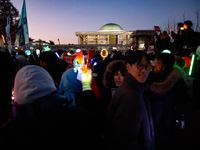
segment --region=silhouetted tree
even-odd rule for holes
[[[7,24],[7,17],[10,16],[10,27],[11,41],[14,46],[16,36],[14,35],[16,35],[16,31],[19,21],[19,12],[13,5],[10,1],[11,0],[0,0],[0,34],[3,34],[6,38],[6,33],[5,28]]]

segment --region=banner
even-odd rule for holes
[[[23,2],[23,4],[21,14],[20,19],[17,30],[16,35],[16,37],[15,46],[24,47],[25,45],[25,44],[29,43],[29,36],[28,27],[27,20],[26,7],[25,0]]]
[[[158,26],[154,26],[154,31],[157,32],[161,32],[160,27]]]
[[[73,67],[73,62],[76,57],[76,55],[75,54],[71,55],[66,54],[69,52],[63,52],[63,60],[65,60],[68,64],[69,68]]]
[[[11,55],[12,46],[11,43],[10,28],[10,18],[8,15],[7,20],[7,26],[5,27],[6,33],[6,41],[8,45],[8,50]]]

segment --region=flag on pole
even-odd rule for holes
[[[16,33],[16,37],[15,46],[24,47],[25,47],[25,44],[29,43],[29,36],[28,27],[27,20],[26,7],[25,0],[23,2],[23,4],[21,14],[20,19]]]
[[[8,49],[9,53],[11,53],[12,47],[11,42],[10,29],[10,18],[8,15],[7,20],[7,26],[5,27],[6,33],[6,40],[8,45]]]

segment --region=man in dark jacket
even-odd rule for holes
[[[123,150],[121,149],[128,150],[137,150],[141,149],[148,150],[153,150],[154,144],[154,138],[153,123],[149,101],[145,95],[145,91],[147,87],[143,83],[145,82],[150,70],[150,65],[145,52],[141,51],[134,51],[128,55],[126,62],[126,67],[128,72],[129,73],[125,74],[124,80],[115,93],[106,111],[107,115],[106,124],[106,140],[108,149]]]
[[[151,105],[152,114],[154,123],[155,137],[155,150],[160,150],[160,149],[164,150],[168,150],[172,148],[173,139],[174,135],[178,135],[177,134],[173,134],[173,132],[177,132],[181,130],[181,127],[177,128],[179,129],[174,129],[175,125],[174,124],[181,126],[180,125],[180,119],[175,117],[175,115],[182,116],[182,112],[181,110],[183,101],[186,96],[187,87],[182,77],[184,75],[183,74],[179,68],[173,68],[175,61],[175,57],[171,54],[163,53],[159,53],[156,57],[156,58],[153,64],[152,64],[154,68],[153,70],[154,74],[150,76],[149,77],[147,81],[150,85],[150,89],[148,93],[148,97],[150,101]]]

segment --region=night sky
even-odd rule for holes
[[[196,13],[198,10],[200,14],[200,0],[132,0],[124,0],[126,1],[118,0],[26,0],[26,5],[27,17],[29,32],[29,37],[38,40],[39,38],[43,40],[51,40],[58,44],[58,37],[61,44],[77,44],[79,39],[75,36],[75,32],[82,32],[92,31],[96,32],[104,25],[108,23],[115,23],[121,26],[125,31],[144,30],[152,30],[155,25],[162,27],[169,21],[182,22],[185,16],[185,20],[191,20],[194,24],[194,29],[196,29],[197,19]],[[11,1],[21,14],[22,4],[23,6],[23,0],[11,0]]]

